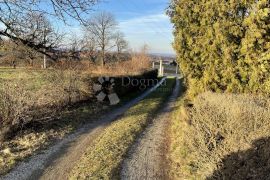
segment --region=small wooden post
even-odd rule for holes
[[[46,55],[44,54],[43,56],[43,68],[46,69],[47,68],[47,64]],[[45,49],[44,48],[44,52],[45,53]]]
[[[44,42],[44,46],[43,53],[44,51],[43,60],[43,68],[46,69],[47,67],[47,61],[45,53],[46,53],[46,47],[45,49],[46,43],[46,33],[47,33],[45,28],[43,32],[43,36],[44,40],[43,38]]]

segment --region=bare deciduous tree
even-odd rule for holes
[[[43,49],[46,48],[48,49],[52,47],[45,43],[40,39],[37,41],[33,41],[33,37],[35,40],[39,38],[34,30],[34,34],[30,34],[29,30],[25,32],[24,30],[33,28],[32,23],[29,24],[28,17],[32,14],[39,14],[44,17],[50,16],[62,21],[67,22],[68,17],[71,17],[83,23],[86,22],[82,19],[83,15],[91,10],[92,5],[93,5],[99,0],[50,0],[46,1],[34,0],[0,0],[0,36],[7,37],[14,41],[19,42],[40,52],[44,54]],[[28,23],[25,22],[28,21]]]
[[[0,53],[0,58],[3,63],[6,64],[10,64],[11,66],[19,60],[21,60],[31,66],[33,66],[34,62],[35,59],[39,59],[37,58],[40,57],[40,54],[36,51],[32,49],[27,46],[17,43],[17,44],[10,40],[7,40],[7,39],[3,41],[2,47],[2,49],[0,45],[0,52],[2,51],[2,53]]]
[[[12,59],[12,61],[17,62],[19,59],[27,62],[28,65],[33,66],[34,64],[34,60],[37,60],[40,54],[36,51],[32,49],[27,46],[26,46],[19,44],[12,43],[12,49],[10,49],[10,55],[8,57]]]
[[[84,40],[76,35],[75,33],[73,36],[72,34],[72,37],[70,41],[70,56],[68,56],[72,59],[74,59],[79,60],[80,58],[80,52],[83,51],[85,45],[84,44]]]
[[[84,47],[83,49],[88,51],[91,52],[95,51],[96,49],[97,44],[96,43],[96,39],[93,35],[93,34],[90,33],[89,35],[89,33],[84,35],[83,43]]]
[[[118,56],[121,52],[122,53],[123,50],[128,49],[128,42],[125,40],[124,35],[122,32],[118,31],[117,31],[114,36],[115,43],[117,50]]]
[[[88,57],[90,58],[91,62],[95,62],[96,60],[96,52],[97,46],[96,39],[94,35],[90,33],[86,33],[84,36],[83,43],[83,51],[85,51],[86,52]]]
[[[117,24],[117,23],[114,17],[111,13],[106,12],[102,12],[95,15],[87,21],[87,25],[85,29],[87,34],[92,34],[95,39],[97,44],[96,44],[98,48],[100,48],[102,55],[102,65],[106,64],[105,63],[105,58],[107,50],[111,49],[114,45],[111,44],[111,42],[113,38],[114,31],[116,30]]]
[[[58,46],[62,39],[63,35],[61,35],[54,30],[51,24],[48,19],[43,15],[45,14],[35,13],[30,13],[25,16],[25,20],[22,22],[13,21],[11,26],[10,26],[4,30],[4,32],[3,33],[0,29],[0,35],[4,35],[3,34],[11,40],[18,44],[23,44],[21,45],[27,46],[39,52],[48,56],[50,56],[50,54],[48,54],[46,50],[50,50]]]

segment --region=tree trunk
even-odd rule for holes
[[[102,50],[102,66],[106,65],[105,64],[105,47],[103,45]]]

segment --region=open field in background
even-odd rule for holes
[[[0,87],[1,91],[11,91],[10,94],[16,98],[18,97],[27,98],[30,103],[38,107],[47,106],[61,106],[74,103],[80,101],[89,99],[93,94],[92,90],[93,78],[103,76],[115,77],[124,76],[131,76],[140,75],[150,70],[150,60],[146,55],[142,54],[133,55],[131,60],[127,61],[104,65],[104,67],[92,64],[86,64],[82,62],[57,62],[54,68],[44,70],[40,69],[22,68],[13,69],[5,67],[0,67],[0,81],[1,85]]]
[[[174,113],[170,131],[170,141],[169,158],[171,170],[170,175],[172,179],[264,179],[269,176],[270,166],[269,167],[270,156],[269,151],[270,147],[270,143],[269,139],[270,135],[270,125],[269,121],[270,117],[270,99],[265,97],[247,94],[221,94],[208,92],[198,95],[192,103],[188,102],[184,99],[179,100],[178,107]]]
[[[94,141],[94,145],[88,148],[87,152],[81,159],[73,170],[70,175],[72,179],[119,179],[120,165],[123,160],[124,159],[129,147],[133,144],[138,135],[142,132],[155,116],[155,114],[160,107],[162,106],[166,99],[171,93],[176,80],[172,78],[167,80],[166,87],[162,86],[145,99],[130,109],[118,120],[114,122],[104,130],[98,138]]]

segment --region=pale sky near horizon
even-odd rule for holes
[[[115,15],[115,17],[119,24],[119,30],[123,32],[131,47],[133,49],[136,51],[140,49],[144,44],[148,45],[151,53],[158,53],[175,54],[172,45],[173,40],[172,29],[173,29],[169,19],[165,12],[170,0],[104,0],[95,6],[94,7],[94,13],[100,11],[106,11],[111,13]],[[78,33],[80,33],[80,27],[73,26],[71,31]]]

